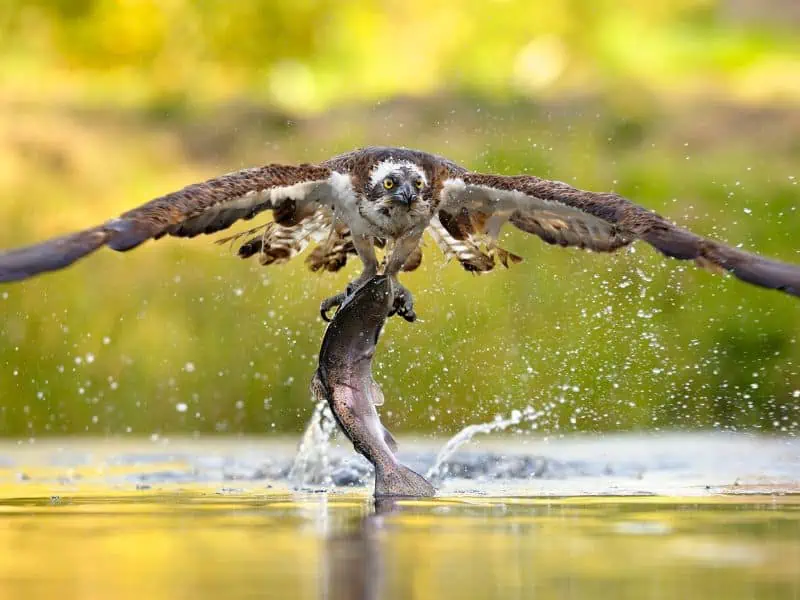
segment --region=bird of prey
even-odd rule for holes
[[[263,265],[283,263],[300,254],[311,242],[317,243],[306,259],[311,271],[339,271],[351,253],[359,255],[364,271],[341,293],[322,302],[321,311],[323,318],[381,269],[392,281],[393,311],[411,322],[415,319],[413,296],[396,280],[400,271],[414,269],[421,263],[421,239],[426,230],[445,253],[471,272],[489,272],[498,262],[506,267],[522,258],[501,248],[497,241],[501,228],[508,223],[549,243],[611,253],[640,238],[668,257],[694,261],[702,267],[727,272],[746,282],[800,296],[800,266],[767,259],[694,234],[619,195],[579,190],[565,183],[528,175],[504,176],[471,172],[441,156],[405,148],[365,147],[316,164],[284,165],[274,164],[237,171],[164,195],[90,229],[0,254],[0,281],[14,281],[65,267],[103,246],[122,252],[167,235],[185,237],[214,233],[270,210],[273,220],[219,242],[237,242],[239,257],[257,256]],[[377,258],[376,247],[386,250],[383,265]]]

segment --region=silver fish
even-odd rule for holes
[[[319,357],[318,369],[312,382],[312,391],[318,399],[327,401],[339,425],[353,444],[355,449],[372,463],[375,469],[375,483],[374,496],[379,497],[401,496],[428,497],[435,495],[435,489],[425,478],[399,463],[394,454],[397,448],[396,443],[389,432],[382,426],[375,407],[383,404],[383,393],[371,374],[372,361],[379,336],[392,307],[392,294],[391,283],[388,277],[379,274],[367,282],[345,301],[325,332]]]

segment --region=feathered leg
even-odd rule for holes
[[[396,314],[400,316],[410,323],[416,320],[416,314],[414,310],[414,299],[410,291],[399,283],[397,276],[409,259],[418,248],[422,237],[423,230],[413,230],[397,239],[391,254],[386,264],[385,273],[391,280],[394,298],[393,307],[390,316]]]
[[[378,266],[378,262],[374,246],[374,239],[370,236],[361,236],[353,234],[353,243],[359,257],[364,265],[364,268],[360,276],[348,284],[346,291],[326,299],[320,304],[320,313],[323,320],[329,323],[332,318],[327,315],[332,309],[340,306],[343,302],[366,282],[377,274]]]

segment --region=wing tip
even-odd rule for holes
[[[108,242],[111,232],[100,226],[17,249],[0,254],[0,282],[6,283],[24,280],[44,273],[62,269],[100,248]]]

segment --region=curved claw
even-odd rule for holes
[[[412,307],[396,302],[390,311],[388,317],[396,315],[400,316],[408,322],[414,322],[417,318],[416,314]]]
[[[393,284],[393,293],[394,297],[392,307],[388,315],[390,317],[396,315],[400,316],[409,323],[416,321],[417,316],[414,310],[414,306],[413,297],[409,290],[400,284],[395,280]],[[335,316],[335,312],[329,316],[330,311],[335,308],[340,308],[347,298],[354,294],[363,284],[359,279],[348,284],[345,291],[324,300],[320,306],[320,316],[326,323],[330,323]]]
[[[415,322],[417,318],[416,314],[412,309],[408,311],[404,310],[402,311],[398,311],[398,314],[408,322],[410,323]]]
[[[394,298],[393,306],[389,316],[396,314],[400,316],[408,322],[414,322],[417,317],[413,307],[413,296],[407,289],[398,283],[395,283]]]
[[[331,309],[340,307],[348,295],[344,292],[326,299],[320,304],[320,315],[323,320],[328,323],[332,321],[336,313],[334,312],[333,316],[328,316],[328,313]]]
[[[396,314],[404,319],[408,322],[414,322],[417,317],[415,312],[412,308],[401,306],[393,309],[389,316]]]

